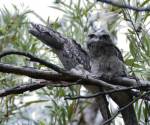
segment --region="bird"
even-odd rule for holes
[[[103,28],[100,28],[95,31],[89,34],[86,41],[87,50],[90,56],[91,74],[92,74],[98,79],[102,78],[105,80],[111,81],[112,78],[119,77],[126,77],[128,76],[121,51],[117,48],[114,42],[110,33],[107,29]],[[128,92],[122,92],[110,94],[110,96],[116,103],[120,108],[129,104],[133,99],[132,95],[131,95],[130,91],[126,91]],[[130,105],[130,106],[121,111],[121,112],[125,125],[138,125],[138,123],[133,105]]]

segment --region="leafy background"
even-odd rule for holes
[[[57,57],[57,56],[52,53],[50,49],[28,33],[29,23],[28,14],[32,14],[36,16],[43,24],[48,26],[60,32],[64,35],[68,37],[73,38],[79,42],[84,47],[84,42],[88,33],[103,25],[107,27],[110,31],[114,39],[118,44],[126,47],[127,49],[123,48],[123,52],[124,58],[126,64],[130,75],[137,76],[142,79],[150,80],[150,36],[149,32],[150,24],[149,26],[150,16],[149,12],[144,12],[138,13],[134,11],[123,9],[108,5],[98,2],[94,2],[94,0],[76,0],[75,2],[72,0],[67,1],[65,0],[56,0],[53,6],[48,7],[58,10],[63,13],[63,17],[52,21],[48,17],[46,21],[40,16],[32,10],[25,7],[24,6],[22,11],[12,4],[14,12],[13,13],[6,7],[0,8],[0,51],[11,49],[23,51],[32,53],[40,58],[50,61],[62,66]],[[17,95],[10,95],[6,97],[0,99],[0,124],[3,125],[68,125],[74,116],[74,113],[79,102],[77,100],[73,101],[64,100],[64,96],[69,94],[73,96],[84,92],[85,90],[80,91],[81,87],[77,86],[78,87],[60,88],[46,87],[36,91],[32,92],[27,92],[23,94]],[[34,80],[24,76],[19,76],[11,74],[6,74],[0,73],[0,89],[4,89],[8,88],[25,83],[31,84]],[[150,124],[148,118],[150,115],[150,106],[148,102],[143,100],[139,100],[135,105],[136,112],[139,120],[141,124],[146,125]],[[26,58],[19,56],[13,56],[6,57],[1,59],[1,63],[8,63],[21,66],[26,66],[35,68],[39,69],[50,70],[36,63],[30,62]],[[142,7],[144,7],[150,4],[150,0],[145,0],[141,1],[137,0],[121,0],[120,3]],[[85,105],[81,109],[81,111],[89,104],[87,99]],[[123,39],[119,36],[122,35]]]

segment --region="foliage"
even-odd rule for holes
[[[135,75],[142,78],[147,78],[149,81],[150,57],[150,51],[149,18],[149,13],[147,12],[138,13],[134,11],[123,9],[108,5],[100,3],[95,3],[94,0],[79,0],[75,1],[71,0],[56,0],[55,5],[49,7],[59,10],[65,14],[60,20],[59,18],[54,22],[50,22],[48,18],[46,22],[45,20],[46,25],[51,27],[67,36],[75,39],[83,45],[87,34],[92,30],[99,28],[99,24],[108,28],[116,39],[119,31],[123,30],[122,25],[126,27],[125,30],[126,41],[129,46],[129,51],[124,53],[125,63],[127,64],[129,71],[131,75]],[[68,94],[73,95],[80,95],[80,87],[58,88],[47,87],[42,89],[35,92],[22,94],[23,95],[12,95],[1,99],[0,108],[0,124],[9,125],[13,124],[20,125],[24,124],[37,125],[68,125],[74,114],[78,101],[67,101],[63,100],[63,97]],[[29,13],[36,15],[36,13],[30,10],[25,9],[21,13],[14,4],[14,13],[12,13],[5,7],[1,10],[0,19],[0,51],[7,49],[15,49],[30,52],[35,55],[39,55],[37,56],[60,65],[55,55],[52,54],[51,51],[28,33],[28,27],[29,25],[27,15]],[[35,81],[25,77],[23,77],[14,75],[4,74],[1,73],[0,78],[0,89],[7,88],[26,82],[31,83]],[[140,122],[148,125],[148,117],[150,114],[150,107],[147,101],[140,100],[135,104],[135,108],[137,112],[138,119]],[[22,66],[26,66],[41,69],[46,68],[36,63],[29,62],[26,58],[15,56],[10,56],[2,59],[1,62],[9,63]],[[135,3],[131,0],[121,0],[122,4],[126,3],[127,4],[142,7],[144,7],[148,4],[150,4],[150,0],[145,0],[139,3],[139,0],[135,0]],[[39,15],[39,19],[43,19]],[[123,40],[118,40],[119,43]]]

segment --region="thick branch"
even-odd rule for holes
[[[44,65],[48,67],[49,68],[50,68],[59,73],[62,73],[64,75],[71,75],[69,71],[68,73],[65,69],[58,67],[58,66],[53,64],[49,62],[45,62],[47,61],[41,59],[34,56],[29,53],[25,52],[21,52],[13,50],[7,50],[9,51],[5,51],[1,53],[0,54],[0,58],[4,57],[8,55],[14,54],[18,55],[22,55],[26,57],[30,58],[31,61],[39,62],[39,63]],[[120,85],[129,87],[130,86],[137,86],[138,84],[139,83],[140,83],[139,86],[139,89],[141,84],[144,85],[145,85],[145,90],[146,89],[147,89],[146,87],[148,87],[150,83],[149,81],[147,81],[139,80],[138,82],[134,79],[131,79],[123,77],[120,77],[113,79],[111,81],[107,81],[114,84],[115,85]]]
[[[113,2],[113,0],[97,0],[97,1],[108,4],[121,8],[133,10],[139,12],[148,11],[149,13],[150,9],[150,5],[149,7],[141,8],[128,5],[124,4],[124,5],[117,2]]]
[[[49,71],[43,71],[31,68],[20,67],[18,66],[13,66],[8,64],[4,64],[0,63],[0,72],[7,73],[12,73],[20,75],[25,75],[31,77],[31,78],[40,79],[48,80],[53,81],[62,81],[71,82],[75,82],[80,80],[79,84],[88,85],[94,85],[101,86],[112,89],[118,89],[119,87],[110,84],[101,80],[98,80],[93,78],[89,76],[87,76],[79,75],[69,71],[64,71],[64,74],[53,73]],[[126,83],[128,83],[128,86],[140,86],[140,89],[149,89],[150,87],[150,83],[149,81],[145,81],[141,80],[140,83],[142,84],[138,84],[136,80],[135,79],[123,78],[116,78],[114,82],[113,80],[113,83],[117,83],[117,85],[124,86],[126,86]]]
[[[126,77],[118,77],[111,80],[111,82],[115,85],[120,85],[129,87],[130,86],[139,86],[137,85],[141,86],[142,85],[146,87],[142,89],[149,89],[150,85],[150,81],[142,80],[138,79],[138,82],[137,79],[130,78]]]
[[[104,86],[110,88],[116,88],[116,86],[109,84],[101,80],[93,79],[95,78],[79,75],[75,74],[72,72],[66,72],[67,75],[60,74],[56,73],[53,73],[49,71],[43,71],[31,68],[26,68],[22,67],[14,66],[8,64],[4,64],[0,63],[0,72],[7,73],[11,73],[20,75],[24,75],[28,76],[32,78],[38,79],[42,79],[52,81],[62,81],[71,82],[75,82],[80,80],[80,82],[77,82],[84,85],[89,85],[93,84],[91,85]]]
[[[8,64],[4,64],[0,63],[0,72],[7,73],[11,73],[19,75],[23,75],[28,76],[32,78],[39,79],[51,80],[55,81],[59,80],[61,81],[62,79],[62,81],[66,79],[64,75],[64,77],[63,79],[61,74],[59,74],[53,73],[49,71],[43,71],[32,68],[21,67],[17,66],[13,66]]]

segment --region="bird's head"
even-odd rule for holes
[[[108,46],[114,44],[111,38],[111,36],[107,30],[102,28],[98,29],[98,30],[94,32],[89,34],[87,40],[86,45],[87,43],[87,48],[90,53],[91,54],[95,55],[99,54],[96,52],[100,51],[100,49],[106,46]]]

